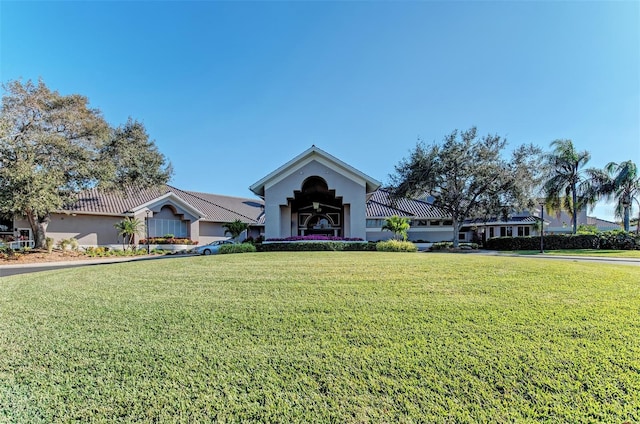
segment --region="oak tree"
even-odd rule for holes
[[[502,157],[507,144],[506,140],[497,135],[478,136],[476,128],[472,126],[469,130],[460,132],[456,130],[445,136],[442,142],[429,144],[419,141],[408,157],[402,160],[395,168],[395,174],[391,176],[392,192],[397,197],[430,196],[433,200],[433,204],[450,216],[453,222],[453,246],[458,247],[458,234],[466,219],[471,218],[501,215],[506,210],[517,210],[532,206],[536,188],[539,187],[542,172],[538,167],[541,151],[533,145],[523,145],[516,148],[509,160]]]
[[[124,126],[114,129],[109,126],[98,109],[91,108],[87,98],[79,94],[63,95],[49,89],[42,80],[36,82],[11,81],[3,85],[3,92],[0,120],[0,214],[26,217],[32,229],[37,249],[45,247],[46,229],[52,212],[59,210],[74,200],[74,196],[81,190],[96,186],[115,190],[122,188],[122,184],[137,184],[144,187],[168,182],[172,172],[167,160],[148,139],[142,124],[130,119]]]

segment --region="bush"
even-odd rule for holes
[[[79,247],[78,241],[74,238],[70,238],[68,239],[63,239],[58,242],[58,244],[59,248],[63,251],[70,250],[77,251]]]
[[[251,253],[256,252],[256,248],[253,244],[249,243],[242,243],[240,244],[224,244],[220,246],[219,250],[219,254],[243,253]]]
[[[193,241],[188,238],[174,238],[172,234],[168,234],[163,237],[150,237],[148,240],[144,239],[140,240],[139,244],[143,245],[150,244],[174,244],[193,245],[197,245],[199,241]],[[172,237],[166,237],[170,235]]]
[[[433,244],[429,250],[434,251],[453,250],[453,242],[449,241],[445,241],[439,242]],[[458,250],[477,250],[480,246],[476,243],[470,243],[464,242],[458,244]]]
[[[257,244],[258,251],[268,252],[275,251],[376,251],[376,244],[362,241],[354,242],[347,242],[331,241],[319,242],[309,242],[267,243]]]
[[[391,239],[392,240],[381,241],[376,244],[376,251],[393,252],[416,252],[418,249],[416,245],[412,242],[395,240]]]
[[[48,253],[52,253],[52,251],[54,247],[54,239],[51,237],[46,237],[45,242]]]
[[[104,247],[87,247],[85,250],[85,254],[90,257],[102,257],[107,255],[108,250]]]
[[[577,249],[600,249],[629,250],[640,249],[640,238],[631,233],[627,233],[621,230],[616,230],[593,234],[561,235],[544,235],[544,250]],[[525,250],[536,250],[540,249],[540,236],[534,237],[502,237],[489,239],[486,244],[487,249],[504,251]]]
[[[270,242],[287,241],[365,241],[360,238],[345,238],[337,236],[330,236],[317,234],[317,235],[296,236],[292,236],[284,238],[272,238],[265,240]]]
[[[615,230],[611,231],[603,232],[599,234],[600,249],[625,250],[640,250],[640,238],[635,234],[626,232],[622,230]]]

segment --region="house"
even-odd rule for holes
[[[452,240],[454,232],[451,217],[427,200],[413,199],[393,199],[387,190],[383,189],[380,182],[315,146],[311,147],[250,186],[250,190],[259,198],[236,197],[182,190],[170,185],[142,190],[130,187],[119,193],[110,193],[94,189],[86,190],[79,194],[76,201],[63,209],[51,214],[46,234],[57,242],[63,239],[75,238],[81,246],[120,246],[122,240],[113,226],[128,216],[146,222],[148,234],[137,238],[160,237],[170,234],[180,238],[189,238],[202,244],[226,238],[223,224],[237,220],[249,224],[249,229],[244,237],[279,239],[294,236],[322,235],[375,241],[388,239],[394,236],[390,231],[382,231],[386,218],[395,215],[410,219],[409,240],[429,243]],[[539,235],[539,211],[534,213],[525,212],[502,218],[475,219],[466,221],[457,237],[461,241],[483,241],[493,237]],[[0,240],[14,240],[13,247],[33,246],[33,235],[25,217],[16,217],[12,219],[0,219]],[[545,233],[570,232],[570,218],[545,214]],[[601,229],[620,228],[616,224],[590,218],[583,212],[579,217],[579,223],[595,224]]]
[[[81,192],[74,203],[61,210],[51,214],[46,234],[57,242],[62,239],[75,238],[81,247],[94,246],[120,247],[122,240],[114,226],[128,216],[146,222],[149,237],[161,237],[171,233],[178,238],[188,238],[204,243],[226,238],[224,224],[237,219],[250,225],[247,236],[257,236],[263,232],[264,207],[261,200],[186,191],[167,185],[160,188],[142,190],[128,187],[123,193],[110,193],[96,189],[92,189]],[[33,245],[31,229],[26,219],[17,216],[9,226],[14,230],[4,233],[6,240],[10,236],[18,239],[19,248],[25,245]],[[136,240],[144,238],[141,234]]]

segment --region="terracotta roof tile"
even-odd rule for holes
[[[425,201],[414,199],[403,198],[392,200],[389,192],[383,189],[377,189],[370,197],[367,203],[367,210],[366,208],[367,217],[388,217],[394,215],[405,217],[424,218],[444,218],[448,215],[439,208]]]
[[[261,219],[264,224],[264,210],[262,200],[185,191],[168,185],[159,188],[141,190],[132,188],[128,188],[121,192],[113,193],[103,191],[95,188],[83,191],[79,194],[76,202],[64,208],[64,211],[83,213],[108,214],[123,215],[136,208],[168,193],[173,193],[184,201],[205,214],[202,218],[204,221],[221,222],[231,222],[238,219],[243,222],[257,224]]]

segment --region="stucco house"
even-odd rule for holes
[[[237,219],[250,225],[247,236],[257,236],[263,232],[262,222],[264,214],[263,204],[261,200],[187,191],[167,185],[160,188],[142,190],[128,187],[123,193],[109,193],[95,189],[87,190],[79,194],[76,202],[59,211],[51,214],[46,234],[57,242],[62,239],[75,238],[81,246],[121,246],[122,240],[114,226],[128,216],[139,219],[147,224],[149,237],[161,237],[168,234],[181,238],[189,238],[202,244],[225,238],[223,224]],[[28,223],[24,218],[16,217],[11,224],[13,231],[5,233],[24,240],[18,242],[24,245],[32,245],[32,235]],[[136,241],[147,236],[137,236]]]
[[[409,240],[428,243],[453,240],[452,218],[425,199],[393,199],[380,182],[315,146],[311,147],[250,186],[250,190],[259,198],[245,198],[182,190],[169,185],[158,188],[142,190],[130,187],[120,193],[110,193],[94,189],[81,192],[74,203],[52,214],[46,233],[57,242],[62,239],[75,238],[81,246],[120,246],[122,241],[113,225],[128,217],[134,217],[146,223],[149,237],[160,237],[169,234],[204,244],[227,237],[223,225],[237,219],[248,224],[250,229],[242,237],[280,239],[294,236],[323,235],[374,241],[389,239],[394,234],[382,230],[386,218],[396,215],[410,219]],[[494,237],[539,235],[537,213],[524,212],[501,219],[467,220],[457,236],[460,241],[479,241]],[[28,222],[22,216],[11,219],[0,219],[0,240],[15,239],[14,247],[33,246],[33,238]],[[563,218],[545,215],[545,231],[549,233],[571,228],[555,225]],[[584,213],[579,216],[579,222],[604,224],[602,220],[595,221]],[[619,228],[616,224],[607,222],[606,229]]]

